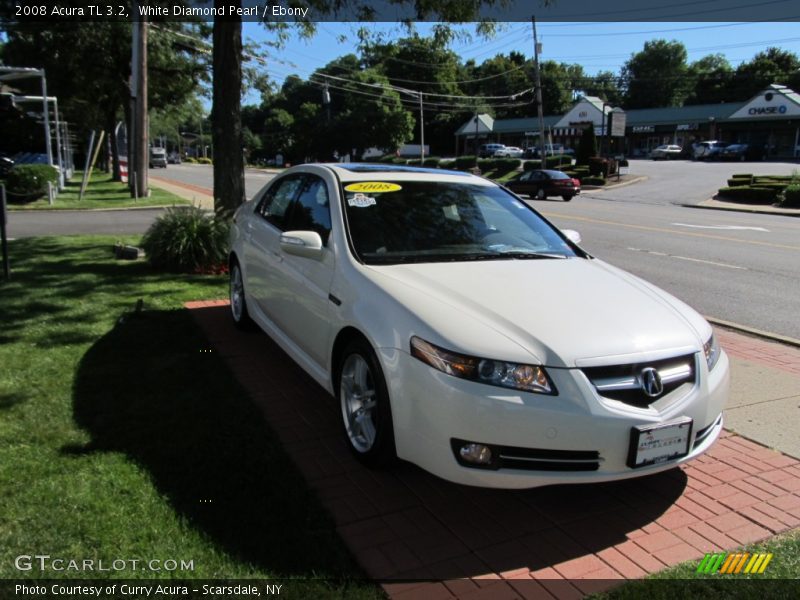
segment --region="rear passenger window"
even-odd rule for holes
[[[286,220],[290,213],[289,209],[292,207],[292,201],[295,197],[303,181],[302,175],[293,175],[285,178],[274,184],[267,192],[258,204],[256,210],[262,217],[282,231],[286,231],[287,227]]]

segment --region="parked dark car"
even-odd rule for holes
[[[755,161],[764,160],[767,151],[762,146],[747,144],[732,144],[722,149],[719,153],[719,159],[724,160],[749,161]]]
[[[544,199],[550,196],[561,196],[564,201],[569,201],[580,192],[580,184],[560,170],[530,170],[522,173],[516,178],[509,181],[505,184],[507,188],[520,195],[526,195],[539,199]]]

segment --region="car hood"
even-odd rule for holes
[[[522,349],[537,363],[549,366],[578,367],[656,359],[700,350],[711,330],[705,320],[685,304],[652,285],[596,259],[565,259],[512,260],[477,262],[431,263],[369,267],[373,280],[427,323],[441,338],[430,342],[452,344],[449,349],[478,356],[487,355],[484,340],[465,333],[476,331],[465,325],[476,321],[507,339],[516,350]],[[512,360],[511,356],[490,356]]]

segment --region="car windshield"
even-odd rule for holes
[[[392,264],[414,262],[445,262],[479,260],[552,259],[576,257],[574,250],[556,231],[523,202],[497,186],[439,182],[381,182],[344,184],[344,205],[350,237],[357,257],[366,264]],[[373,191],[380,188],[387,191]]]

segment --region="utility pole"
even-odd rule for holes
[[[132,132],[133,147],[131,153],[132,163],[132,172],[129,176],[134,197],[148,197],[148,176],[149,158],[148,135],[148,105],[147,101],[148,91],[147,62],[147,35],[148,29],[145,16],[133,23],[132,68],[133,123]]]
[[[532,15],[531,19],[533,32],[534,46],[535,70],[535,82],[536,92],[535,96],[538,107],[539,135],[540,167],[545,168],[546,164],[545,141],[542,92],[540,70],[539,55],[541,47],[538,42],[535,17]]]
[[[424,122],[423,103],[423,99],[422,92],[418,92],[419,101],[420,117],[420,124],[421,146],[420,155],[421,159],[420,166],[423,166],[425,157],[424,154],[425,139],[424,136]]]

